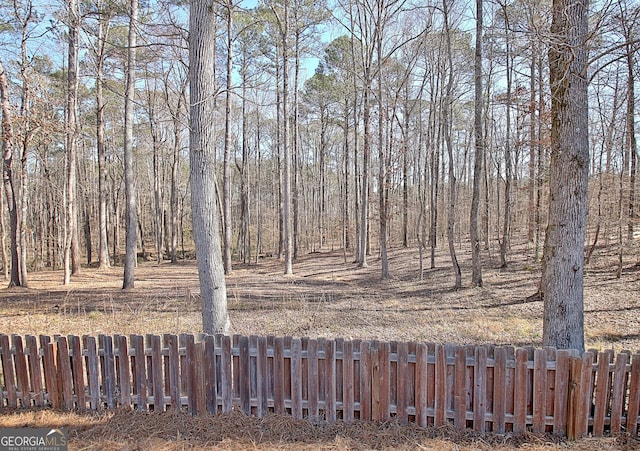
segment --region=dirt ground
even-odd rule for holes
[[[256,265],[236,265],[226,282],[233,333],[243,334],[425,341],[438,343],[542,345],[542,303],[534,297],[540,276],[540,266],[531,257],[532,251],[523,245],[514,248],[508,269],[497,269],[497,257],[484,263],[482,288],[467,288],[470,278],[468,245],[458,250],[463,272],[463,289],[454,292],[448,253],[438,252],[435,269],[425,269],[421,280],[417,250],[393,249],[390,254],[391,279],[381,281],[379,261],[371,256],[369,268],[358,268],[349,255],[346,259],[340,250],[309,254],[294,263],[294,276],[283,276],[283,262],[268,257]],[[56,425],[69,427],[72,449],[452,449],[511,449],[518,446],[530,449],[638,449],[638,443],[620,437],[566,444],[547,437],[488,437],[459,436],[448,430],[427,431],[390,424],[314,425],[276,416],[260,420],[236,414],[229,418],[197,418],[175,413],[148,415],[120,412],[97,415],[44,412],[16,412],[0,410],[0,427]],[[87,268],[64,287],[62,271],[30,273],[29,288],[0,289],[0,334],[127,334],[198,333],[201,329],[197,269],[194,261],[184,261],[178,264],[143,262],[136,270],[136,288],[122,291],[122,267],[103,271]],[[585,278],[585,328],[587,348],[640,351],[640,272],[638,248],[630,248],[621,277],[616,279],[616,249],[603,247],[595,251]]]

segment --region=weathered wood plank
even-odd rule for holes
[[[71,366],[68,343],[66,337],[60,336],[57,340],[57,361],[56,361],[58,373],[58,384],[61,388],[62,398],[62,406],[64,409],[71,410],[74,408],[73,385],[73,376]]]
[[[22,407],[26,408],[30,406],[30,392],[29,379],[27,367],[27,361],[21,336],[17,335],[13,335],[12,337],[16,375],[16,385],[17,391],[20,395],[20,402]]]
[[[216,365],[215,346],[215,337],[212,335],[207,335],[203,338],[204,348],[204,352],[202,364],[204,368],[204,376],[205,380],[204,384],[205,396],[206,411],[211,414],[215,414],[218,410],[217,397]]]
[[[167,382],[170,401],[170,405],[173,410],[181,410],[180,389],[180,368],[179,345],[178,335],[168,334],[163,335],[164,345],[168,349],[167,364]]]
[[[628,377],[627,376],[627,365],[629,361],[629,353],[622,352],[617,355],[615,362],[614,377],[612,393],[611,420],[611,433],[614,434],[621,432],[623,412],[626,398]]]
[[[435,386],[434,413],[434,423],[435,427],[442,427],[446,422],[446,409],[447,405],[446,401],[447,385],[446,387],[447,375],[447,370],[445,348],[442,344],[436,344],[435,349],[435,377],[434,382]]]
[[[420,427],[427,428],[427,387],[429,383],[429,380],[427,376],[428,358],[428,350],[426,344],[422,343],[418,343],[416,349],[416,373],[415,396],[416,422]]]
[[[398,344],[398,354],[396,386],[396,399],[397,421],[401,424],[406,424],[408,420],[406,392],[408,365],[408,348],[407,343],[403,342]]]
[[[103,354],[100,359],[103,378],[103,390],[106,402],[107,408],[112,410],[116,405],[116,397],[115,366],[112,337],[107,335],[100,335],[98,338],[99,345],[103,352]]]
[[[379,373],[380,387],[379,391],[380,405],[380,421],[386,421],[390,419],[390,393],[391,379],[390,375],[391,367],[390,358],[391,352],[390,343],[384,342],[379,344],[379,366],[380,368]]]
[[[15,375],[15,370],[13,356],[8,335],[1,334],[0,337],[0,357],[2,361],[2,371],[4,379],[4,383],[7,393],[6,398],[7,402],[7,406],[13,408],[17,407],[17,393]]]
[[[267,358],[268,345],[266,337],[258,336],[257,349],[256,374],[257,381],[256,385],[257,389],[257,397],[258,401],[257,406],[257,417],[262,418],[268,414],[268,399],[269,395],[268,384],[268,356]]]
[[[629,390],[628,412],[627,417],[627,424],[626,424],[628,433],[633,437],[638,437],[638,417],[640,414],[640,354],[637,353],[632,356],[632,363],[630,375]]]
[[[284,339],[279,337],[274,340],[273,379],[274,412],[277,414],[285,414],[284,391]]]
[[[570,367],[570,361],[571,353],[566,350],[558,350],[556,354],[555,387],[555,393],[553,417],[554,419],[553,430],[554,434],[561,435],[566,435],[567,417],[567,411],[569,391]]]
[[[359,410],[360,420],[366,421],[370,421],[372,417],[372,391],[371,368],[371,344],[367,341],[361,341],[359,348],[360,352],[359,369],[361,375],[360,379],[359,390],[360,408]]]
[[[238,340],[239,356],[238,363],[239,361],[239,367],[238,371],[239,379],[238,383],[240,399],[240,409],[247,415],[251,415],[251,384],[249,344],[249,338],[245,336],[241,336]]]
[[[505,433],[506,428],[505,424],[506,410],[506,384],[507,362],[507,352],[505,348],[501,347],[496,347],[494,351],[493,404],[493,432],[500,434]]]
[[[594,437],[602,437],[604,433],[605,419],[608,412],[611,388],[611,374],[609,370],[610,357],[611,353],[600,353],[598,357],[595,391],[593,429],[592,433]]]
[[[135,379],[135,392],[137,395],[137,411],[148,411],[147,388],[146,361],[144,337],[140,335],[134,335],[130,337],[132,346],[134,349],[134,355],[133,360]]]
[[[73,387],[76,400],[76,408],[80,410],[86,409],[85,388],[85,370],[83,362],[81,343],[79,336],[70,336],[68,338],[69,347],[71,351],[71,368],[73,376]]]
[[[151,354],[152,382],[154,401],[154,411],[161,412],[165,410],[165,403],[164,399],[165,391],[165,385],[163,379],[164,372],[163,365],[164,360],[162,354],[161,340],[159,335],[153,335],[151,338]]]
[[[466,386],[467,376],[466,349],[463,346],[459,346],[456,348],[455,359],[455,379],[454,412],[454,424],[457,430],[462,430],[466,429],[467,398],[466,399],[467,390]]]
[[[31,387],[33,394],[34,402],[36,407],[44,407],[45,403],[44,398],[44,391],[41,360],[36,336],[28,335],[25,338],[26,347],[29,353],[28,358],[29,371]],[[0,393],[0,406],[3,406],[2,393]]]
[[[221,386],[222,408],[222,413],[230,413],[233,408],[233,380],[232,365],[231,342],[231,337],[225,335],[221,337],[221,352],[222,350],[221,359]]]
[[[89,398],[89,407],[93,410],[97,410],[101,407],[99,375],[99,361],[95,336],[84,336],[82,339],[84,348],[86,353],[85,362],[87,373],[87,378]]]
[[[544,350],[536,349],[534,353],[533,390],[533,431],[536,433],[544,433],[545,429],[546,397],[547,375],[546,354]]]
[[[303,410],[302,405],[302,348],[300,339],[293,339],[291,343],[291,368],[290,372],[291,384],[291,415],[296,419],[302,419]]]
[[[515,371],[514,378],[514,418],[513,431],[518,434],[524,433],[526,429],[527,401],[527,384],[528,386],[527,370],[528,352],[524,349],[518,349],[516,352]]]
[[[58,380],[59,379],[57,365],[57,343],[47,341],[43,342],[44,355],[43,362],[44,366],[45,382],[51,407],[55,409],[60,409],[62,406],[62,394],[61,385],[59,385]]]
[[[473,403],[474,410],[473,414],[474,420],[474,430],[483,433],[486,431],[486,389],[487,363],[487,352],[486,348],[478,346],[475,351],[474,368],[474,380]]]
[[[354,370],[355,372],[353,356],[353,341],[348,340],[343,343],[343,363],[342,367],[343,371],[343,379],[342,383],[343,387],[343,421],[350,422],[354,420],[354,401],[355,397],[354,384]]]
[[[326,384],[325,405],[325,416],[326,420],[331,422],[336,421],[336,342],[333,340],[328,340],[325,345]]]

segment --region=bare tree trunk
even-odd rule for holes
[[[190,165],[193,229],[197,258],[202,308],[203,333],[229,333],[230,321],[227,309],[227,298],[220,236],[219,212],[216,197],[216,180],[214,160],[215,148],[215,125],[211,119],[213,115],[216,92],[215,88],[214,67],[215,26],[216,18],[208,0],[193,0],[190,4],[189,75],[190,87]]]
[[[99,220],[98,269],[103,269],[111,267],[110,262],[108,245],[107,214],[107,180],[105,146],[105,130],[103,88],[104,82],[103,77],[103,73],[105,53],[105,46],[108,34],[109,27],[110,15],[101,11],[102,2],[99,2],[98,34],[97,39],[96,70],[96,140],[98,163],[98,184]]]
[[[456,179],[454,169],[453,147],[451,134],[450,113],[452,100],[453,82],[453,63],[448,16],[448,7],[447,0],[443,0],[443,11],[448,64],[448,80],[445,89],[445,97],[443,101],[442,112],[442,125],[448,156],[449,200],[449,205],[447,229],[447,235],[449,248],[455,279],[454,289],[461,289],[461,272],[455,251],[454,238],[455,215],[456,193]]]
[[[504,16],[504,24],[506,55],[506,73],[507,83],[506,90],[506,125],[505,148],[505,178],[504,201],[505,205],[504,210],[503,230],[501,244],[500,248],[501,268],[506,268],[508,264],[507,259],[507,254],[510,247],[511,211],[511,193],[512,173],[511,134],[511,114],[512,92],[512,59],[511,50],[509,18],[506,4],[501,4]]]
[[[482,0],[476,0],[476,34],[475,57],[475,66],[474,70],[475,82],[474,128],[475,134],[475,153],[473,177],[472,198],[470,213],[470,235],[472,250],[472,274],[471,287],[482,286],[482,268],[480,254],[480,241],[478,227],[478,219],[481,189],[482,169],[484,158],[484,143],[482,115],[483,111],[482,72],[482,43],[483,21],[483,4]]]
[[[292,161],[290,135],[289,100],[289,70],[288,66],[289,62],[288,44],[289,26],[289,0],[284,0],[283,16],[282,18],[274,8],[273,11],[275,13],[278,23],[282,48],[282,124],[283,134],[282,138],[284,151],[283,160],[282,220],[283,224],[282,228],[284,245],[284,271],[285,275],[293,274],[292,264],[293,250],[293,239],[291,215],[291,165]]]
[[[6,72],[1,62],[0,65],[0,96],[2,112],[2,140],[3,162],[3,181],[8,210],[10,229],[11,268],[9,282],[9,287],[17,286],[21,286],[19,267],[18,244],[18,232],[17,228],[18,220],[17,205],[16,196],[14,188],[13,169],[13,125]]]
[[[226,66],[227,72],[225,106],[225,139],[223,165],[223,192],[222,196],[223,214],[223,224],[222,228],[223,236],[223,255],[224,269],[226,274],[232,273],[232,255],[231,204],[231,111],[231,100],[233,85],[233,13],[234,6],[232,0],[228,0],[225,4],[227,15],[227,55]]]
[[[553,346],[558,348],[584,350],[584,321],[583,298],[584,250],[587,204],[587,191],[589,163],[587,73],[588,0],[554,0],[551,30],[553,38],[549,52],[550,80],[552,99],[551,160],[549,177],[550,183],[549,216],[544,249],[542,282],[541,286],[544,300],[543,337],[545,346]]]
[[[78,124],[77,117],[78,68],[77,55],[77,46],[79,22],[77,11],[77,5],[75,0],[68,0],[69,19],[68,54],[67,103],[67,175],[66,192],[67,198],[66,225],[67,231],[65,239],[64,268],[64,285],[69,284],[71,275],[79,272],[77,217],[77,169],[76,165]]]
[[[133,155],[133,98],[135,94],[136,62],[136,45],[137,38],[136,31],[138,12],[138,0],[130,0],[130,19],[128,41],[126,72],[125,110],[124,163],[125,169],[126,225],[125,242],[126,248],[123,281],[123,289],[129,289],[134,288],[135,280],[134,273],[137,260],[136,244],[137,222],[137,213],[136,192]]]

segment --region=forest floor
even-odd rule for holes
[[[360,268],[339,250],[307,254],[294,263],[294,276],[283,276],[283,262],[272,258],[261,259],[258,265],[236,265],[226,282],[233,333],[242,334],[412,341],[465,344],[508,344],[516,346],[541,346],[543,304],[534,297],[540,277],[540,265],[531,258],[532,250],[523,245],[514,246],[507,269],[499,269],[497,254],[483,263],[483,288],[469,288],[470,275],[468,246],[457,249],[463,272],[463,289],[455,291],[448,253],[441,249],[436,255],[436,269],[430,269],[427,259],[421,280],[419,253],[414,249],[393,249],[390,253],[390,279],[380,280],[380,261],[371,256],[369,268]],[[201,419],[179,414],[140,414],[121,412],[96,414],[10,411],[0,410],[0,427],[69,427],[72,449],[394,449],[511,449],[518,446],[530,449],[640,449],[640,444],[622,438],[586,439],[568,445],[548,437],[494,437],[460,436],[449,430],[428,431],[394,425],[346,424],[314,426],[307,422],[272,416],[262,420],[235,415],[221,419]],[[197,333],[201,330],[197,268],[194,261],[182,261],[178,264],[142,262],[136,270],[136,286],[133,290],[121,291],[122,267],[102,271],[86,268],[65,287],[61,270],[30,273],[29,288],[0,289],[0,334],[134,334]],[[585,331],[587,348],[640,351],[640,264],[639,242],[628,248],[621,276],[616,278],[617,248],[603,246],[595,250],[585,276]]]

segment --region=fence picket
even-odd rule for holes
[[[612,392],[611,421],[611,433],[614,434],[621,432],[622,419],[626,396],[627,388],[627,364],[629,360],[629,353],[622,352],[616,356],[615,364],[614,377]]]
[[[458,346],[455,353],[455,367],[454,412],[454,424],[457,430],[464,430],[466,426],[467,398],[467,390],[466,386],[467,376],[466,347]]]
[[[57,357],[56,366],[59,373],[58,382],[62,396],[62,405],[65,409],[70,410],[74,408],[73,389],[73,376],[71,368],[70,358],[68,344],[66,337],[58,337],[57,342]],[[109,405],[109,408],[114,408],[113,407]]]
[[[221,386],[222,408],[222,413],[231,413],[233,406],[233,384],[232,361],[231,337],[225,335],[221,337]]]
[[[427,378],[428,352],[426,344],[418,342],[416,350],[416,379],[415,396],[416,422],[419,426],[424,428],[427,427],[427,388],[429,385],[429,379]]]
[[[57,365],[57,345],[55,342],[51,342],[47,339],[43,340],[44,350],[44,372],[46,388],[49,395],[49,401],[53,409],[60,409],[62,406],[62,394],[61,387],[58,382],[59,379]]]
[[[527,390],[526,388],[528,383],[527,372],[528,374],[527,368],[528,354],[526,350],[522,349],[518,349],[516,352],[516,357],[514,379],[514,420],[513,431],[518,434],[525,433],[527,409]]]
[[[372,417],[371,409],[372,405],[372,384],[374,383],[371,378],[371,344],[367,341],[361,341],[359,347],[360,351],[359,370],[361,374],[359,388],[360,399],[359,418],[364,421],[370,421]]]
[[[605,418],[607,414],[609,402],[610,384],[609,360],[611,355],[610,353],[599,353],[598,358],[597,371],[596,375],[594,420],[593,421],[593,431],[592,433],[594,437],[602,437],[604,432]]]
[[[571,353],[566,350],[558,350],[556,356],[555,388],[553,418],[554,419],[553,426],[553,431],[565,431],[567,423],[567,408],[569,392],[570,362]]]
[[[89,398],[89,407],[93,410],[98,410],[100,407],[100,392],[98,355],[95,336],[83,336],[82,340],[83,342],[83,346],[86,352],[85,363],[87,370],[87,378]]]
[[[256,378],[257,399],[258,399],[256,412],[257,416],[261,418],[267,415],[268,411],[268,378],[267,337],[259,336],[257,344]]]
[[[165,387],[163,383],[164,370],[163,369],[163,359],[161,351],[161,345],[160,336],[155,335],[150,337],[151,357],[151,366],[152,380],[151,385],[154,398],[154,411],[164,411],[165,407],[164,396]]]
[[[103,351],[103,354],[100,360],[102,370],[104,395],[106,400],[107,408],[111,409],[115,408],[116,402],[115,364],[114,360],[113,345],[112,337],[105,335],[99,335],[99,344]]]
[[[2,372],[5,386],[7,393],[6,398],[7,402],[7,406],[13,408],[17,407],[17,394],[15,378],[13,355],[12,354],[8,336],[3,334],[0,337],[0,357],[2,361]]]
[[[212,335],[207,335],[203,338],[204,346],[204,362],[201,362],[204,372],[205,407],[207,412],[211,414],[217,413],[217,391],[216,370],[215,337]]]
[[[140,335],[133,335],[131,338],[131,342],[134,349],[134,355],[133,359],[135,380],[134,385],[137,396],[137,409],[140,411],[148,411],[147,398],[147,387],[146,364],[145,348],[144,337]]]
[[[632,358],[632,363],[630,375],[629,390],[629,396],[627,418],[627,431],[633,437],[638,437],[638,419],[640,407],[640,354],[634,354]]]
[[[34,402],[36,407],[44,407],[45,404],[44,399],[44,390],[42,378],[41,361],[36,337],[28,334],[25,338],[26,345],[28,352],[29,373],[31,386],[33,392]],[[0,393],[0,406],[3,406],[2,393]]]
[[[383,342],[379,344],[379,382],[380,386],[379,391],[379,401],[380,421],[386,421],[390,419],[390,392],[391,378],[390,374],[391,368],[391,351],[389,342]]]
[[[447,405],[446,400],[447,386],[446,388],[447,376],[447,370],[445,348],[441,344],[436,344],[435,349],[435,377],[434,381],[435,387],[434,412],[434,427],[442,427],[446,422],[446,411]]]
[[[536,349],[534,353],[533,390],[533,431],[536,433],[543,433],[545,429],[546,401],[547,374],[546,361],[546,354],[544,350]]]
[[[497,347],[494,351],[494,366],[493,391],[494,395],[493,400],[493,432],[500,434],[505,433],[506,429],[505,423],[506,405],[506,377],[507,355],[507,350],[503,347]]]
[[[15,367],[16,373],[16,386],[20,401],[23,408],[30,406],[29,385],[29,380],[27,368],[27,361],[21,336],[17,335],[13,335],[12,337]]]
[[[325,354],[326,376],[325,412],[325,420],[332,422],[336,421],[336,342],[333,340],[329,340],[325,342]]]
[[[170,334],[165,334],[163,339],[164,341],[164,346],[168,349],[167,364],[167,369],[166,373],[168,377],[166,382],[170,399],[170,405],[173,410],[178,410],[181,408],[180,391],[180,366],[179,349],[178,336]]]
[[[291,400],[292,404],[291,411],[292,416],[296,419],[302,419],[303,415],[302,402],[302,347],[300,339],[293,339],[291,345],[291,370],[290,374],[291,380]]]
[[[406,395],[407,391],[408,357],[408,344],[403,342],[398,344],[397,350],[398,358],[397,364],[396,391],[396,419],[401,424],[406,424],[408,420],[408,415],[407,410],[408,404]]]
[[[71,351],[71,368],[73,375],[73,384],[76,401],[76,405],[78,409],[82,410],[86,409],[85,390],[85,375],[80,337],[70,335],[68,338],[69,347]]]
[[[272,377],[273,384],[274,412],[277,414],[285,414],[284,399],[284,339],[279,337],[274,339],[273,379]]]
[[[239,357],[239,376],[240,406],[243,412],[247,415],[251,415],[251,375],[250,371],[251,365],[249,350],[249,337],[243,336],[238,339]]]
[[[354,420],[354,372],[355,370],[353,356],[353,341],[348,340],[343,343],[343,363],[342,367],[343,375],[343,421],[350,422]]]
[[[487,363],[487,349],[484,347],[477,347],[475,351],[474,374],[474,390],[473,395],[474,417],[474,430],[483,433],[486,431],[486,385]]]

